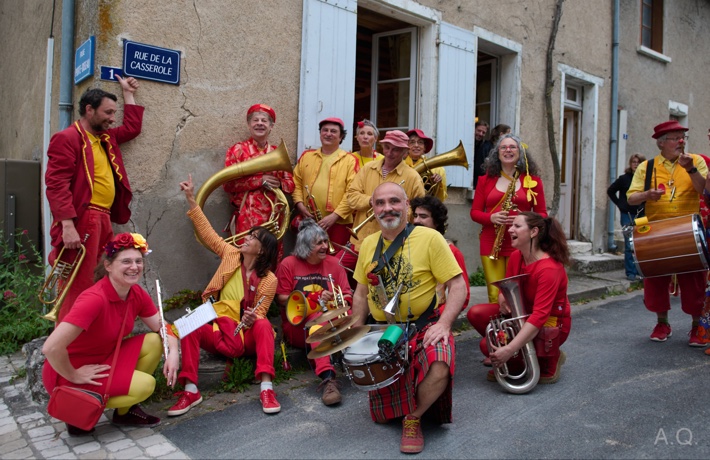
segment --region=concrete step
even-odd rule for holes
[[[608,272],[616,270],[623,269],[624,265],[624,256],[610,253],[602,253],[600,254],[583,254],[573,255],[570,265],[570,273],[576,273],[587,274]]]
[[[567,242],[571,257],[575,257],[577,255],[592,255],[592,243],[575,240],[568,240]]]

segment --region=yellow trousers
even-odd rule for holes
[[[132,377],[128,394],[118,396],[110,397],[107,403],[107,408],[117,408],[119,415],[125,415],[132,406],[146,400],[154,391],[156,383],[153,374],[160,360],[162,353],[162,344],[160,336],[156,333],[151,332],[145,335],[136,366]]]
[[[492,260],[487,256],[481,256],[481,261],[487,286],[489,303],[498,303],[498,295],[499,291],[498,288],[491,284],[491,283],[505,278],[507,264],[509,257],[500,257],[496,260]]]

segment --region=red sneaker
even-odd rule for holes
[[[688,345],[692,347],[704,348],[709,344],[702,340],[698,335],[698,327],[692,327],[688,334],[689,336],[689,340]]]
[[[260,399],[262,403],[263,412],[267,414],[274,414],[280,412],[281,406],[277,400],[275,392],[271,389],[261,391],[260,395]]]
[[[168,416],[178,416],[186,413],[193,407],[201,403],[203,400],[199,391],[197,393],[193,393],[185,391],[175,393],[175,396],[179,396],[177,403],[170,408],[167,412]]]
[[[424,441],[423,434],[421,430],[421,423],[418,417],[411,415],[406,415],[403,420],[403,430],[401,440],[400,451],[403,453],[419,453],[423,451],[424,445]]]
[[[671,337],[672,333],[671,328],[669,324],[661,323],[657,323],[650,337],[652,341],[662,342],[666,341],[668,337]]]

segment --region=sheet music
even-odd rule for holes
[[[217,318],[217,315],[211,302],[208,301],[175,321],[175,325],[178,330],[178,334],[181,339],[205,324]]]

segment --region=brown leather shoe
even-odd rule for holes
[[[114,410],[112,419],[112,423],[116,425],[128,426],[151,427],[159,425],[161,420],[157,417],[147,414],[141,409],[139,405],[133,405],[125,415],[119,415],[118,410]]]
[[[322,399],[324,405],[329,406],[337,404],[342,401],[342,397],[339,389],[341,386],[340,382],[333,378],[324,379],[316,390],[323,392]]]

